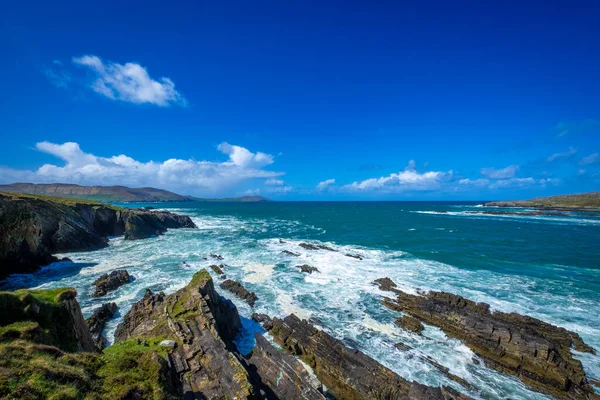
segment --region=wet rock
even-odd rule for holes
[[[353,258],[360,260],[363,260],[363,257],[362,256],[358,254],[354,254],[346,253],[345,256]]]
[[[108,274],[104,274],[94,281],[93,284],[96,288],[93,296],[102,296],[106,295],[109,291],[113,290],[123,285],[131,282],[134,278],[129,275],[128,271],[124,270],[116,270]]]
[[[308,250],[321,250],[336,251],[334,249],[324,245],[315,245],[303,242],[298,245],[301,247]]]
[[[263,328],[266,331],[270,331],[270,329],[272,329],[273,324],[272,320],[267,314],[263,314],[253,313],[251,317],[251,319],[255,321],[256,322],[261,323]]]
[[[241,299],[246,301],[251,307],[253,307],[257,298],[256,292],[250,292],[242,286],[239,282],[228,279],[221,283],[220,287],[231,292],[237,297]]]
[[[400,342],[396,344],[395,343],[394,347],[401,351],[407,352],[413,350],[413,348],[401,342]]]
[[[379,286],[380,290],[396,292],[398,290],[394,288],[398,287],[397,286],[390,278],[386,277],[382,278],[380,278],[375,280],[373,283]]]
[[[274,327],[271,332],[276,342],[293,354],[297,355],[314,369],[317,377],[333,394],[338,399],[429,399],[468,399],[469,397],[461,394],[450,388],[445,387],[437,388],[430,387],[406,380],[380,364],[360,351],[347,348],[338,340],[323,332],[316,329],[305,320],[301,320],[293,314],[283,319],[274,318]]]
[[[447,335],[461,340],[475,352],[489,367],[514,375],[533,388],[560,398],[586,399],[592,391],[580,361],[573,358],[570,350],[573,346],[577,351],[594,352],[592,348],[584,343],[578,334],[534,318],[513,313],[490,312],[488,304],[475,302],[453,294],[441,292],[422,293],[414,296],[392,288],[398,295],[396,299],[385,298],[382,302],[387,307],[407,314],[429,324],[440,327]]]
[[[419,334],[423,331],[424,327],[422,323],[419,320],[408,315],[404,315],[403,317],[397,319],[395,322],[396,325],[406,330]]]
[[[262,335],[255,333],[256,344],[248,361],[248,363],[252,370],[255,370],[260,379],[261,384],[266,386],[265,392],[271,392],[273,396],[270,398],[283,399],[293,399],[324,400],[325,398],[320,390],[322,390],[320,382],[309,374],[304,366],[292,355],[288,353],[280,351],[272,345]]]
[[[223,271],[220,266],[214,264],[209,266],[215,273],[219,275],[223,275],[224,274]]]
[[[210,254],[210,257],[217,260],[222,260],[224,259],[221,255],[217,254]]]
[[[291,256],[297,257],[301,255],[300,254],[292,252],[287,250],[283,250],[282,253],[286,255]]]
[[[302,271],[300,272],[312,274],[312,272],[320,272],[318,269],[318,268],[310,266],[306,264],[302,265],[297,265],[296,268],[298,268]]]
[[[279,243],[282,244],[288,243],[282,239],[279,239]]]
[[[118,308],[115,302],[110,303],[105,303],[99,308],[94,311],[91,317],[90,317],[85,321],[89,329],[93,339],[97,346],[100,351],[105,348],[107,343],[106,338],[101,335],[105,327],[107,321],[113,317],[116,312]]]

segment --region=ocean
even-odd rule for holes
[[[74,261],[55,263],[34,274],[13,276],[1,284],[2,289],[70,286],[77,289],[79,302],[86,317],[104,302],[115,301],[120,309],[118,316],[109,323],[105,333],[112,340],[115,328],[134,302],[142,298],[146,288],[171,293],[187,284],[195,272],[212,264],[225,264],[224,271],[228,278],[236,280],[259,295],[254,310],[224,290],[216,289],[237,305],[245,328],[238,339],[239,351],[249,352],[253,344],[252,333],[262,329],[249,318],[253,311],[280,318],[292,313],[311,319],[320,328],[371,356],[403,377],[430,385],[449,385],[461,391],[465,389],[448,379],[422,358],[427,355],[470,383],[476,390],[469,395],[483,399],[541,399],[546,397],[529,389],[517,379],[486,368],[468,347],[434,327],[426,326],[422,337],[405,331],[392,323],[399,315],[379,303],[386,294],[371,283],[377,278],[391,277],[403,291],[432,290],[445,291],[490,304],[492,309],[529,315],[576,332],[599,353],[595,355],[573,352],[582,361],[588,377],[600,379],[600,213],[574,213],[558,216],[476,214],[488,210],[474,202],[268,202],[264,203],[187,203],[147,204],[158,208],[189,215],[199,229],[171,230],[159,237],[135,241],[112,238],[109,247],[98,251],[64,254]],[[102,298],[91,297],[93,280],[104,273],[124,268],[137,279]],[[302,242],[327,245],[337,251],[307,250],[297,245]],[[304,264],[318,268],[319,272],[304,274],[295,266]],[[398,351],[393,346],[401,341],[415,349],[409,352]],[[211,260],[210,254],[221,254],[223,261]],[[217,285],[222,280],[209,269]],[[284,254],[283,250],[299,253],[297,257]],[[362,261],[345,254],[359,254]]]

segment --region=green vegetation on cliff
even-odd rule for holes
[[[528,207],[533,208],[566,210],[591,209],[600,209],[600,192],[588,192],[588,193],[564,195],[536,198],[529,200],[505,201],[488,202],[484,204],[485,206],[506,207]]]

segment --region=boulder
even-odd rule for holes
[[[299,265],[295,267],[298,268],[304,273],[308,273],[310,274],[313,272],[321,272],[315,267],[313,267],[306,264],[302,265]]]
[[[123,285],[131,282],[134,278],[129,275],[128,271],[124,270],[116,270],[108,274],[104,274],[94,281],[93,284],[96,288],[93,296],[102,296],[106,295],[109,291],[113,290]]]
[[[221,266],[215,265],[214,264],[209,266],[215,273],[219,275],[223,275],[223,270],[221,268],[222,264]]]
[[[250,292],[242,286],[239,282],[228,279],[221,283],[220,287],[231,292],[237,297],[241,299],[246,301],[251,307],[253,307],[257,298],[256,292]]]

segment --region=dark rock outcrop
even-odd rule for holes
[[[115,302],[105,303],[99,308],[95,310],[91,317],[85,320],[94,341],[99,350],[105,349],[106,345],[106,338],[101,335],[105,327],[107,321],[113,317],[116,312],[118,308]]]
[[[301,320],[293,314],[282,320],[275,317],[271,333],[276,341],[285,349],[298,356],[314,369],[316,375],[323,384],[327,386],[336,398],[345,399],[467,399],[470,398],[448,387],[434,388],[406,380],[380,364],[360,351],[347,348],[338,340],[323,332],[316,329],[305,320]]]
[[[219,275],[223,275],[224,273],[222,269],[220,268],[224,265],[219,265],[219,266],[214,264],[209,266],[215,273]]]
[[[272,319],[266,314],[253,313],[250,318],[256,322],[261,323],[263,328],[265,331],[269,331],[272,329],[273,323]]]
[[[300,254],[292,252],[287,250],[283,250],[282,253],[286,255],[291,256],[297,257],[301,255]]]
[[[357,254],[346,253],[345,256],[353,258],[360,260],[363,260],[363,257],[361,255]]]
[[[0,279],[12,273],[28,273],[57,260],[52,254],[76,251],[87,251],[107,247],[108,237],[124,235],[126,239],[137,239],[163,233],[169,228],[191,228],[195,226],[189,217],[166,212],[132,209],[126,209],[85,200],[67,199],[9,193],[0,193]]]
[[[241,299],[246,301],[252,308],[257,300],[257,296],[255,292],[250,292],[242,286],[239,282],[228,279],[221,283],[220,287],[231,292],[237,297]]]
[[[303,265],[297,265],[296,268],[298,268],[302,271],[300,272],[312,274],[312,272],[320,272],[318,269],[318,268],[310,266],[310,265],[305,264]]]
[[[327,246],[323,245],[315,245],[303,242],[299,244],[299,246],[307,250],[321,250],[336,251],[336,250]]]
[[[260,380],[260,384],[267,386],[272,398],[286,399],[326,400],[322,393],[321,383],[309,374],[306,369],[293,355],[280,351],[268,342],[262,335],[255,333],[256,344],[251,355],[248,359],[249,369],[254,370]]]
[[[375,280],[373,283],[379,286],[380,289],[386,291],[396,291],[396,289],[394,289],[398,286],[389,278],[387,277],[383,277],[385,278],[380,278]]]
[[[460,339],[485,361],[487,365],[500,371],[514,375],[532,387],[560,398],[581,399],[592,398],[593,394],[580,361],[573,358],[570,349],[593,353],[594,349],[584,343],[578,334],[534,318],[513,313],[490,312],[488,304],[474,302],[457,295],[441,292],[431,292],[411,295],[390,287],[392,291],[398,295],[396,299],[385,298],[382,303],[389,308],[402,312],[429,324],[440,327],[447,335]]]
[[[419,320],[408,315],[404,315],[403,317],[397,319],[395,322],[396,325],[402,328],[413,332],[419,334],[423,331],[424,327],[422,323]]]
[[[123,285],[131,282],[134,278],[129,275],[128,271],[124,270],[116,270],[108,274],[103,274],[92,283],[96,288],[93,295],[96,296],[102,296],[106,295],[109,291],[113,290]]]

